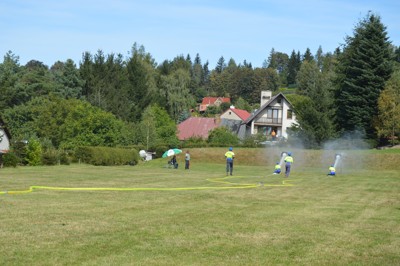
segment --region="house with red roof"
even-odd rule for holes
[[[251,114],[245,110],[234,108],[236,107],[232,106],[227,110],[220,116],[221,120],[224,119],[241,121],[242,122],[246,120]]]
[[[236,107],[232,106],[227,110],[221,114],[220,119],[221,121],[220,126],[224,126],[230,129],[231,131],[239,136],[244,134],[245,127],[242,127],[243,122],[248,119],[251,115],[250,113],[245,110],[234,108]]]
[[[220,106],[223,102],[230,103],[230,98],[222,97],[204,97],[201,104],[200,104],[199,108],[199,112],[204,112],[206,111],[208,106]]]
[[[179,124],[178,125],[178,131],[177,135],[179,140],[184,140],[193,137],[199,137],[203,139],[207,139],[210,131],[219,126],[219,122],[218,120],[214,118],[196,117],[190,117],[184,121]]]

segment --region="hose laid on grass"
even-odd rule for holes
[[[206,179],[207,181],[220,184],[228,185],[229,186],[213,187],[180,187],[170,188],[140,187],[136,187],[128,188],[130,187],[120,188],[111,188],[99,187],[101,188],[89,187],[82,188],[80,187],[62,187],[40,186],[31,186],[26,190],[0,191],[0,194],[21,194],[30,193],[36,190],[47,190],[70,191],[174,191],[197,190],[214,190],[235,189],[239,189],[254,188],[262,186],[277,187],[284,187],[293,186],[293,184],[287,183],[288,180],[283,180],[281,184],[247,183],[235,183],[227,181],[227,179],[238,178],[244,178],[244,176],[229,176],[221,178],[214,178]]]

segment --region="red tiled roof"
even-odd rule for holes
[[[213,118],[193,117],[189,118],[178,125],[178,139],[181,140],[187,139],[191,137],[200,137],[204,139],[208,138],[209,131],[210,131],[218,126],[215,119]]]
[[[202,105],[206,105],[213,104],[219,99],[222,101],[220,102],[226,102],[230,103],[230,98],[220,97],[204,97],[202,103]]]
[[[232,111],[244,121],[249,117],[250,117],[251,114],[245,110],[233,108],[229,109]]]

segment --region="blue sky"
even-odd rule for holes
[[[133,44],[143,45],[157,63],[172,59],[177,56],[190,54],[193,60],[198,52],[203,63],[209,60],[209,68],[213,69],[221,55],[228,61],[231,57],[238,63],[245,61],[252,63],[253,67],[261,67],[272,49],[289,54],[294,50],[303,54],[308,47],[314,55],[320,45],[324,52],[333,52],[335,48],[344,43],[344,37],[352,34],[357,23],[366,16],[369,10],[381,17],[382,22],[387,28],[388,36],[394,45],[400,46],[400,0],[381,0],[377,1],[361,0],[305,0],[301,1],[291,0],[200,0],[185,1],[181,0],[46,0],[1,0],[0,5],[0,52],[1,58],[10,50],[20,58],[20,63],[24,64],[33,58],[50,66],[58,61],[74,60],[78,67],[83,52],[97,53],[100,48],[105,54],[119,53],[127,57]]]

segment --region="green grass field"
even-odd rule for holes
[[[295,164],[289,179],[271,174],[278,151],[267,151],[260,149],[236,149],[236,160],[233,178],[225,178],[224,149],[192,149],[192,166],[188,172],[183,169],[183,156],[178,157],[180,169],[164,169],[166,159],[158,159],[135,166],[113,167],[99,167],[75,164],[69,166],[0,168],[0,195],[1,215],[0,246],[0,265],[400,265],[400,152],[357,151],[345,157],[336,177],[326,177],[329,160],[324,164],[320,159],[325,157],[322,151],[294,151]]]

